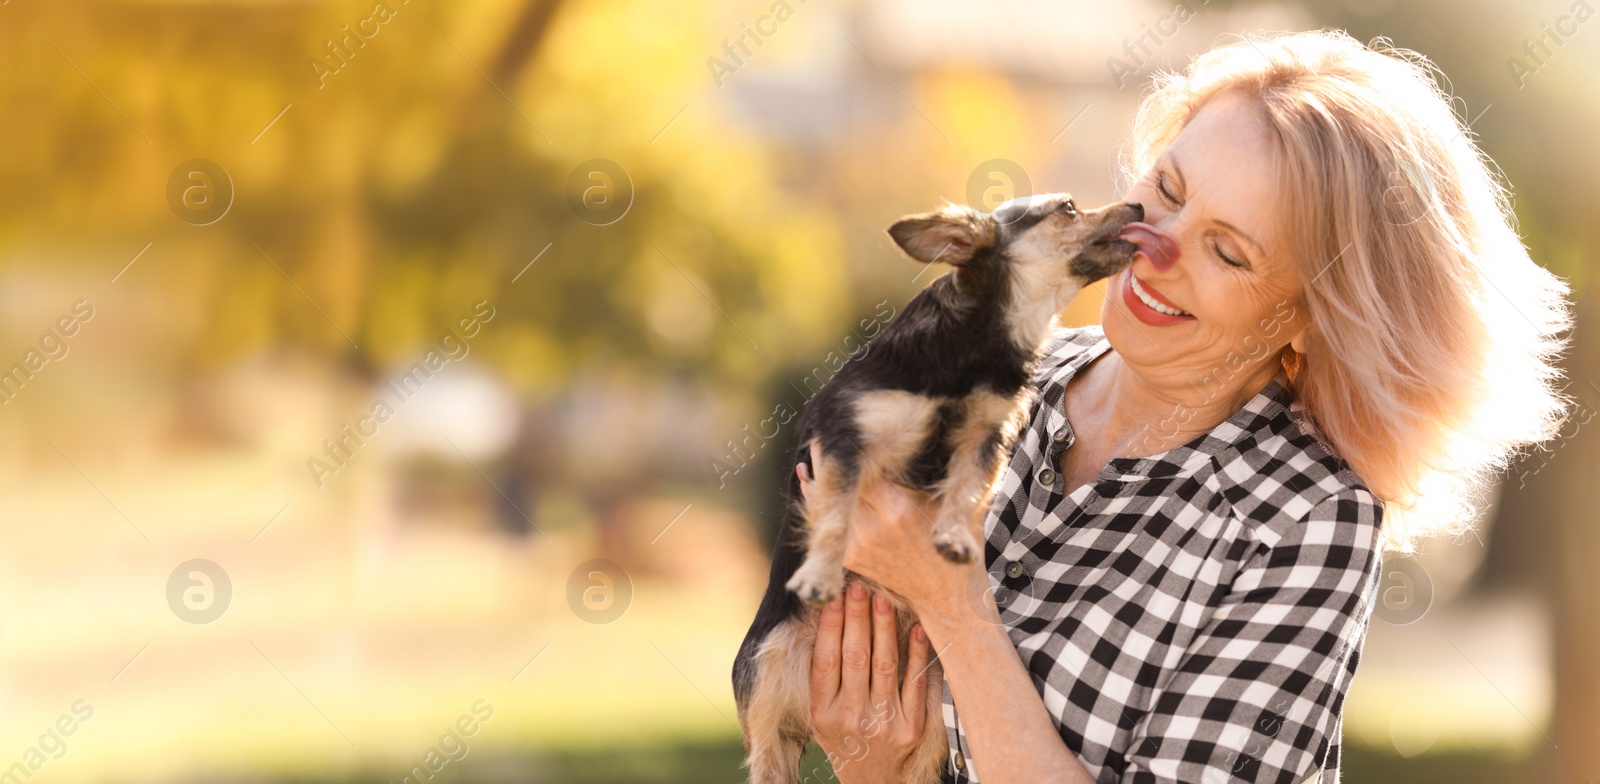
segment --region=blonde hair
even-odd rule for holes
[[[1567,283],[1532,261],[1517,232],[1508,192],[1433,77],[1437,70],[1421,55],[1379,39],[1369,48],[1339,30],[1251,36],[1200,54],[1183,73],[1159,72],[1139,108],[1121,172],[1130,187],[1206,101],[1224,91],[1239,91],[1258,104],[1280,148],[1286,221],[1283,249],[1297,264],[1311,321],[1301,354],[1286,346],[1279,358],[1319,437],[1350,466],[1384,505],[1383,534],[1390,549],[1410,550],[1416,538],[1468,531],[1492,482],[1520,449],[1553,437],[1571,401],[1554,387],[1561,374],[1555,364],[1571,321]]]

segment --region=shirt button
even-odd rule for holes
[[[954,761],[955,767],[959,770],[964,770],[966,766],[964,757],[961,752],[957,751],[954,756]]]
[[[1039,482],[1046,486],[1052,486],[1055,482],[1056,476],[1056,472],[1050,469],[1045,469],[1038,474],[1038,478]]]
[[[1019,577],[1023,574],[1024,568],[1020,562],[1011,562],[1006,569],[1006,573],[1009,577],[1014,579]]]
[[[1072,435],[1072,431],[1068,428],[1064,428],[1054,436],[1054,442],[1058,444],[1063,444],[1067,442]]]

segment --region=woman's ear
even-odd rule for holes
[[[1294,335],[1290,342],[1290,346],[1296,353],[1305,354],[1305,341],[1308,328],[1303,328]]]

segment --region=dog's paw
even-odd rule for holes
[[[933,542],[935,549],[949,561],[960,564],[970,563],[977,555],[977,545],[970,535],[963,531],[953,534],[943,533],[935,535]]]
[[[797,595],[801,600],[813,607],[819,607],[833,601],[843,591],[844,577],[842,570],[838,570],[838,574],[829,576],[805,571],[798,572],[786,583],[786,588]]]

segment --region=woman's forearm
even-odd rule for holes
[[[969,605],[948,613],[926,613],[921,620],[941,664],[959,714],[964,733],[984,784],[1038,783],[1091,784],[1095,781],[1061,739],[992,602],[986,601],[982,612]]]

